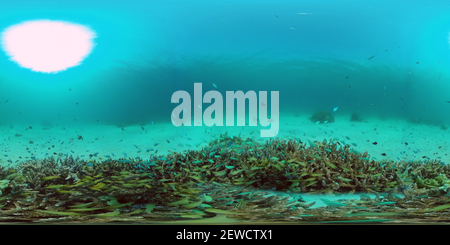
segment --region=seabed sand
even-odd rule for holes
[[[193,150],[202,148],[211,140],[226,132],[231,136],[236,136],[240,134],[243,139],[248,137],[263,141],[271,139],[260,137],[261,126],[223,126],[219,127],[193,126],[184,126],[176,127],[170,123],[160,123],[143,125],[144,130],[138,125],[124,127],[124,130],[114,125],[104,125],[99,123],[90,125],[58,125],[47,127],[36,125],[23,125],[5,126],[0,127],[0,166],[13,166],[24,160],[37,159],[42,159],[46,157],[71,155],[86,160],[101,160],[139,157],[143,159],[147,159],[158,150],[157,155],[163,155],[171,151],[181,152],[189,149]],[[335,123],[315,124],[306,115],[297,117],[285,116],[280,118],[279,132],[277,137],[285,140],[299,138],[304,142],[335,138],[348,144],[360,152],[368,152],[372,159],[379,160],[418,160],[437,159],[445,163],[450,162],[450,157],[447,153],[450,148],[450,131],[443,129],[439,126],[416,124],[400,120],[382,120],[374,118],[370,118],[362,122],[351,122],[348,117],[335,116]],[[305,201],[319,201],[313,208],[324,205],[316,195],[301,195]],[[358,198],[354,195],[326,197],[330,200],[334,200],[346,198]],[[77,139],[80,135],[84,139]]]

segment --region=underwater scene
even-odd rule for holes
[[[450,213],[450,4],[446,1],[263,0],[208,0],[26,1],[0,1],[0,223],[42,223],[205,224],[423,224],[449,222]]]

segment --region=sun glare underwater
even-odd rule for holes
[[[353,1],[349,0],[261,1],[246,0],[88,1],[49,1],[0,1],[0,206],[0,222],[123,222],[163,224],[230,224],[279,222],[285,224],[324,222],[345,223],[374,223],[447,222],[449,217],[450,167],[450,5],[443,1]]]
[[[61,21],[39,20],[35,21],[30,21],[18,24],[10,27],[3,32],[1,38],[2,47],[12,61],[16,62],[22,67],[28,68],[33,71],[49,73],[63,71],[70,67],[78,65],[91,51],[94,45],[93,43],[94,33],[86,27]]]

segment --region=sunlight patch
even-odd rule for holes
[[[95,37],[95,33],[87,27],[81,25],[60,21],[38,20],[36,21],[29,21],[14,25],[9,27],[2,32],[1,39],[2,48],[10,58],[14,62],[18,63],[21,67],[28,68],[36,72],[53,73],[66,70],[67,68],[79,65],[89,54],[94,46],[93,41]]]

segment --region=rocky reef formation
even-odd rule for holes
[[[362,122],[363,120],[363,118],[357,113],[353,112],[351,116],[350,121],[355,122]]]
[[[315,113],[309,118],[311,121],[311,122],[319,124],[331,123],[334,122],[334,117],[331,113],[323,111],[320,111]]]

